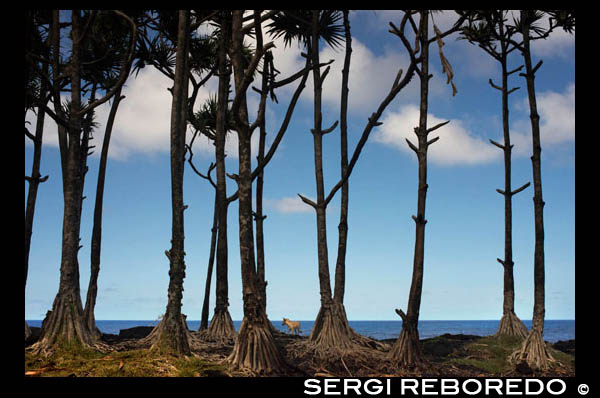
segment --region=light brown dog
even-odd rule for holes
[[[283,318],[283,322],[282,325],[287,325],[288,327],[288,333],[290,332],[293,334],[299,334],[300,330],[300,322],[298,321],[292,321],[286,318]]]

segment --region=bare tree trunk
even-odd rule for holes
[[[45,112],[42,107],[38,107],[35,134],[33,141],[34,149],[31,176],[26,178],[29,184],[25,214],[25,256],[24,260],[25,264],[25,288],[27,282],[29,258],[36,201],[39,184],[47,180],[48,176],[41,177],[40,169]],[[46,97],[48,90],[47,83],[42,79],[40,90],[40,99]],[[25,339],[29,338],[31,331],[25,321]],[[47,64],[43,72],[47,75],[49,68]]]
[[[351,44],[352,42],[348,17],[349,11],[344,9],[344,22],[346,46],[345,53],[344,64],[342,72],[342,87],[340,109],[340,142],[341,164],[341,172],[342,178],[348,171],[347,119],[348,95],[349,90],[348,88],[349,72],[352,49]],[[340,221],[338,227],[338,249],[335,273],[334,301],[338,303],[343,303],[345,288],[345,272],[348,225],[347,221],[348,217],[349,188],[347,180],[341,189]]]
[[[504,144],[500,145],[492,141],[493,144],[501,148],[504,153],[505,177],[505,184],[504,191],[498,190],[504,197],[505,203],[505,249],[504,260],[497,259],[503,265],[504,273],[503,304],[503,315],[501,319],[497,335],[515,336],[525,338],[528,332],[524,324],[517,316],[514,311],[515,290],[514,289],[514,277],[513,270],[514,266],[512,250],[512,196],[526,188],[529,183],[512,192],[511,183],[511,154],[512,146],[510,140],[508,97],[510,93],[508,89],[508,76],[521,68],[516,69],[510,72],[507,69],[507,50],[508,42],[500,40],[501,49],[500,59],[502,70],[502,85],[501,89],[502,99],[502,118],[503,126]],[[504,26],[500,17],[499,29],[500,37],[504,37]]]
[[[275,345],[260,298],[260,294],[255,266],[252,209],[252,190],[251,145],[248,122],[248,114],[245,97],[250,77],[254,70],[245,67],[242,53],[243,41],[242,24],[243,10],[234,10],[232,21],[232,47],[231,58],[234,74],[236,98],[232,107],[233,114],[236,121],[236,130],[238,134],[239,162],[239,173],[236,178],[239,195],[239,232],[244,316],[235,345],[228,361],[235,367],[248,369],[257,373],[273,373],[278,371],[284,366],[284,362]],[[258,57],[263,55],[258,50],[253,61],[258,61]],[[251,62],[256,68],[257,63]]]
[[[214,264],[216,246],[218,222],[218,203],[216,190],[215,190],[214,213],[213,218],[213,222],[211,230],[211,241],[207,274],[205,285],[205,293],[204,297],[199,331],[206,330],[208,326],[208,320],[210,300],[211,283]]]
[[[81,197],[83,177],[81,167],[81,117],[79,113],[81,106],[81,84],[79,58],[79,42],[81,23],[80,10],[72,10],[72,30],[71,87],[72,92],[70,125],[66,166],[63,170],[64,192],[64,209],[62,251],[59,290],[53,304],[53,310],[49,311],[42,324],[42,329],[40,340],[31,348],[36,352],[50,351],[62,343],[77,344],[88,346],[94,344],[95,338],[88,330],[83,317],[83,311],[80,294],[78,261],[77,256],[79,249],[79,237],[81,217]]]
[[[116,93],[109,113],[102,146],[99,166],[94,209],[94,216],[91,243],[90,266],[90,277],[84,310],[84,315],[88,328],[91,332],[101,336],[100,332],[96,325],[94,313],[98,288],[98,278],[100,269],[101,249],[102,227],[103,198],[109,146],[114,122],[120,101],[125,97],[121,95],[121,88],[119,88]]]
[[[322,128],[322,84],[327,72],[321,74],[319,67],[319,11],[313,11],[312,20],[312,35],[310,43],[309,54],[312,58],[312,64],[318,66],[313,69],[314,95],[314,128],[312,129],[314,153],[315,177],[317,196],[317,200],[315,208],[316,212],[318,259],[318,271],[320,287],[321,306],[308,340],[321,348],[328,348],[333,347],[345,350],[351,346],[353,333],[348,323],[343,305],[343,291],[338,293],[338,301],[334,302],[332,295],[329,270],[326,223],[326,208],[323,175],[323,163],[322,143],[323,135],[327,133]],[[343,265],[336,266],[336,277],[344,278]],[[342,208],[342,217],[345,212]],[[339,288],[343,289],[340,284]]]
[[[256,185],[256,210],[255,214],[256,230],[257,277],[259,282],[259,287],[263,308],[266,314],[266,307],[267,303],[266,290],[267,283],[265,269],[264,234],[263,223],[267,216],[263,214],[263,204],[264,168],[258,173]],[[266,124],[264,114],[259,125],[259,145],[257,159],[259,164],[264,162],[265,152],[266,130]],[[265,101],[268,88],[267,62],[263,62],[263,67],[261,85],[261,101]],[[257,41],[262,48],[262,37],[257,36]]]
[[[415,130],[418,140],[418,149],[412,148],[416,153],[418,160],[418,198],[417,217],[413,216],[416,225],[414,257],[412,279],[406,315],[400,310],[396,310],[403,320],[401,334],[390,352],[393,359],[402,367],[412,368],[421,365],[423,361],[423,356],[419,341],[418,323],[423,280],[424,260],[425,227],[426,221],[425,216],[427,187],[427,151],[428,147],[427,134],[428,90],[428,84],[430,77],[428,69],[429,58],[428,27],[428,11],[421,11],[418,39],[420,44],[422,61],[419,75],[420,79],[420,110],[419,125]]]
[[[523,76],[526,78],[532,131],[533,154],[531,158],[533,171],[535,235],[534,262],[534,303],[532,327],[520,351],[516,353],[516,359],[525,361],[533,368],[546,370],[553,359],[543,340],[545,309],[545,286],[544,235],[543,208],[544,204],[542,193],[541,168],[541,151],[539,117],[536,100],[534,80],[536,71],[541,65],[541,61],[533,68],[531,60],[529,28],[532,11],[522,10],[521,17],[523,40],[523,49],[522,54],[524,59],[526,72]]]
[[[225,14],[221,16],[221,36],[219,40],[219,80],[217,104],[217,114],[215,140],[216,174],[217,181],[215,206],[218,216],[217,228],[216,269],[216,303],[213,317],[206,332],[202,334],[202,338],[211,341],[232,341],[236,335],[234,325],[228,310],[229,303],[228,298],[228,245],[227,230],[228,208],[229,204],[226,191],[225,146],[227,130],[226,123],[231,71],[227,64],[227,50],[230,40],[231,22]],[[229,13],[223,10],[223,14]]]
[[[60,95],[59,77],[61,72],[60,67],[60,37],[59,10],[52,10],[52,24],[51,28],[52,42],[52,72],[53,86],[52,90],[53,98],[53,102],[55,113],[60,117],[64,117],[64,113],[62,109],[62,102]],[[68,139],[66,129],[62,124],[57,124],[59,147],[60,151],[62,175],[63,187],[63,194],[64,194],[66,183],[65,181],[67,177],[65,172],[67,168]]]
[[[180,10],[178,32],[175,74],[173,92],[173,102],[171,116],[171,180],[172,202],[172,229],[171,250],[165,251],[170,263],[168,297],[168,301],[164,317],[160,323],[148,337],[153,343],[153,348],[163,349],[186,355],[190,354],[189,340],[190,336],[184,316],[181,311],[183,288],[183,281],[185,276],[184,247],[184,216],[183,189],[184,159],[187,106],[188,80],[187,60],[188,56],[189,10]]]

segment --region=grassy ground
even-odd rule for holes
[[[522,341],[515,338],[490,336],[475,338],[463,338],[459,335],[445,335],[423,341],[424,352],[431,363],[437,365],[442,373],[454,373],[454,369],[460,373],[464,372],[466,376],[510,376],[514,375],[525,376],[575,376],[575,356],[555,349],[550,345],[549,349],[554,360],[551,364],[551,369],[544,373],[537,373],[525,366],[517,368],[515,364],[510,363],[509,359],[512,353],[519,349]]]
[[[139,349],[104,354],[94,350],[78,348],[80,349],[62,349],[47,357],[32,354],[26,351],[25,356],[25,376],[34,376],[79,377],[196,377],[219,376],[232,376],[226,367],[214,361],[207,360],[197,356],[186,357],[163,353],[155,350]]]
[[[232,346],[208,347],[187,357],[170,354],[148,349],[131,349],[104,353],[74,345],[64,345],[50,356],[36,355],[25,349],[25,375],[36,377],[74,377],[191,377],[244,376],[245,374],[233,371],[221,361],[230,353]],[[520,342],[514,339],[491,336],[483,337],[449,334],[421,341],[428,367],[415,375],[432,375],[452,377],[547,376],[562,377],[575,375],[574,356],[549,347],[555,360],[550,370],[544,373],[536,373],[526,367],[519,368],[509,362],[510,355],[520,347]],[[321,370],[332,376],[348,376],[348,371],[355,376],[361,376],[361,368],[376,369],[378,355],[385,356],[385,352],[375,352],[375,356],[353,366],[347,358],[342,367],[323,366]],[[301,338],[292,338],[292,336],[280,336],[275,340],[283,353],[286,347]],[[304,369],[300,366],[292,376],[314,376],[314,369]],[[385,376],[405,376],[403,372],[393,373],[385,372]],[[294,362],[286,358],[290,364]]]

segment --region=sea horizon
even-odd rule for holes
[[[460,334],[486,336],[495,334],[499,325],[500,319],[490,320],[424,320],[419,321],[418,327],[420,339],[430,338],[446,334]],[[397,338],[402,328],[402,320],[348,320],[349,324],[357,333],[380,340]],[[575,339],[575,319],[546,319],[544,329],[544,340],[554,343],[555,342]],[[150,320],[96,320],[96,324],[102,333],[109,334],[119,334],[120,330],[141,326],[154,326],[158,324],[158,319]],[[298,320],[301,324],[300,335],[309,336],[315,320]],[[269,319],[277,329],[283,332],[289,331],[279,318]],[[200,320],[188,320],[187,322],[189,330],[199,330]],[[26,321],[30,327],[41,327],[42,320],[31,319]],[[239,330],[242,320],[234,320],[234,329]],[[526,327],[531,329],[532,320],[522,320]]]

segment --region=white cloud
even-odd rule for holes
[[[545,39],[532,40],[531,45],[531,50],[533,55],[546,58],[553,57],[560,57],[565,58],[570,57],[574,57],[575,45],[575,33],[572,34],[564,31],[562,28],[557,28]],[[549,26],[549,17],[546,13],[535,25],[543,29],[547,29]],[[512,10],[509,14],[509,23],[513,24],[513,18],[520,19],[520,12],[516,10]]]
[[[132,153],[170,153],[170,124],[172,100],[171,94],[167,89],[172,87],[172,81],[153,67],[146,67],[140,71],[137,77],[131,75],[121,93],[127,97],[120,103],[114,123],[109,150],[109,158],[124,160]],[[96,115],[95,119],[98,125],[93,134],[96,147],[93,156],[99,156],[106,124],[112,101],[108,101],[96,108]],[[44,145],[58,146],[58,138],[56,122],[46,115],[44,127]],[[214,146],[204,137],[198,137],[194,146],[194,153],[214,154]],[[214,91],[215,82],[210,81],[200,89],[196,102],[197,110],[208,97],[210,90]],[[237,137],[235,133],[227,135],[229,139],[225,146],[229,156],[237,158]],[[29,129],[34,132],[36,115],[29,111],[26,119],[32,124]],[[192,134],[188,131],[188,144]],[[193,90],[190,84],[190,95]],[[68,98],[63,96],[63,100]]]
[[[439,136],[439,140],[430,146],[428,152],[428,159],[433,163],[442,165],[475,164],[488,163],[500,157],[500,152],[488,142],[474,135],[463,127],[460,120],[451,120],[450,123],[430,133],[429,139]],[[408,105],[401,108],[399,112],[391,112],[382,120],[384,124],[374,133],[374,141],[382,143],[397,148],[414,156],[414,153],[407,144],[405,139],[408,138],[416,147],[417,141],[414,129],[418,124],[419,110],[415,105]],[[427,126],[431,127],[446,121],[429,113]]]
[[[536,99],[538,110],[540,117],[540,137],[542,145],[551,147],[566,142],[575,140],[575,84],[571,82],[561,94],[553,91],[547,91],[537,94]],[[511,134],[511,143],[515,143],[515,155],[531,155],[531,125],[528,117],[516,120],[514,124],[514,130]],[[529,106],[528,99],[524,98],[523,100],[515,105],[516,109],[529,115]]]
[[[357,110],[374,111],[381,101],[388,93],[395,78],[400,68],[406,69],[409,64],[408,56],[396,51],[387,50],[381,55],[377,55],[357,39],[353,37],[352,44],[352,56],[350,64],[349,87],[349,110]],[[323,85],[323,101],[336,106],[340,104],[342,72],[345,54],[345,50],[325,47],[319,52],[322,63],[333,59],[334,61]],[[312,94],[312,80],[307,88]]]
[[[302,201],[297,195],[293,197],[286,197],[279,199],[264,199],[265,205],[279,212],[288,214],[291,213],[313,213],[314,211],[312,207]],[[314,201],[314,199],[310,198],[309,199]]]

